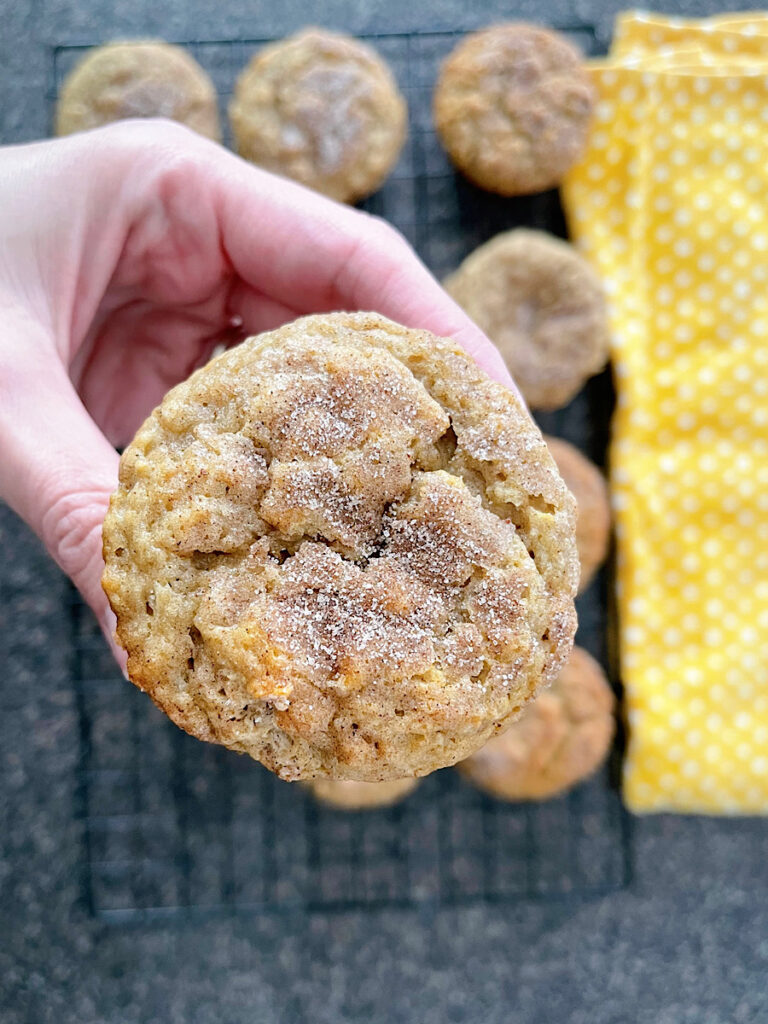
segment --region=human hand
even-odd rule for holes
[[[341,309],[376,311],[402,323],[456,339],[492,376],[512,385],[498,351],[440,287],[399,234],[383,222],[246,164],[220,147],[171,122],[128,122],[60,140],[0,150],[0,494],[31,526],[95,612],[121,663],[124,659],[113,642],[114,618],[101,588],[101,528],[110,495],[117,485],[118,458],[113,445],[124,445],[169,388],[207,360],[216,345],[276,327],[303,314]]]

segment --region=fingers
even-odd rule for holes
[[[101,548],[101,527],[111,493],[117,485],[118,456],[84,410],[61,364],[55,357],[53,343],[41,326],[21,310],[3,310],[3,330],[0,339],[0,436],[3,440],[0,461],[0,493],[41,538],[52,556],[73,581],[93,611],[123,667],[125,659],[114,642],[114,618],[100,584],[103,567]]]
[[[329,199],[288,180],[263,171],[180,126],[165,122],[130,122],[81,136],[88,153],[98,140],[105,150],[123,155],[108,162],[113,171],[100,177],[114,178],[114,166],[125,168],[123,198],[135,218],[140,210],[141,230],[132,230],[132,251],[149,246],[154,252],[152,280],[174,283],[177,296],[186,295],[191,285],[212,288],[221,275],[221,257],[245,284],[233,307],[250,330],[264,330],[301,314],[344,309],[373,310],[401,323],[455,339],[489,373],[511,387],[510,375],[493,344],[444,291],[401,235],[384,221]],[[168,250],[168,262],[159,261],[157,253]]]
[[[342,309],[374,310],[398,322],[456,339],[486,371],[509,386],[513,386],[508,370],[495,347],[444,291],[399,233],[383,221],[332,201],[298,185],[266,173],[211,147],[208,168],[217,197],[223,245],[236,271],[250,287],[269,297],[277,309],[289,308],[304,313]]]
[[[429,330],[438,335],[452,338],[462,346],[486,372],[508,386],[514,387],[511,377],[498,351],[488,338],[446,293],[396,230],[381,222],[374,222],[374,230],[363,235],[352,255],[337,274],[336,287],[340,297],[349,297],[355,308],[375,310],[405,325]]]
[[[242,331],[245,335],[271,331],[296,318],[297,314],[295,307],[290,307],[254,289],[241,280],[232,289],[228,304],[230,311],[242,320]]]

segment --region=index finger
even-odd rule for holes
[[[326,198],[306,188],[249,165],[239,159],[213,147],[209,167],[215,183],[223,246],[236,271],[250,286],[300,313],[350,309],[375,311],[407,326],[424,329],[457,341],[487,373],[511,388],[516,387],[496,347],[442,288],[401,235],[383,221]]]

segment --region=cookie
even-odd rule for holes
[[[546,799],[562,793],[595,772],[607,756],[614,734],[614,696],[600,665],[582,648],[574,647],[569,661],[548,691],[543,692],[503,734],[492,739],[482,749],[458,766],[462,774],[479,788],[500,799],[512,801]]]
[[[557,409],[571,400],[587,379],[605,366],[608,357],[609,335],[603,286],[592,268],[568,243],[542,232],[525,229],[517,229],[499,234],[469,255],[443,286],[497,345],[526,401],[537,409]]]
[[[359,810],[390,806],[399,802],[412,792],[418,784],[418,779],[404,779],[378,782],[339,781],[328,779],[317,779],[309,784],[313,794],[320,801],[336,808],[347,810]]]
[[[117,637],[128,653],[128,674],[182,729],[254,756],[286,780],[319,777],[376,781],[420,776],[465,757],[508,722],[557,672],[569,653],[575,626],[574,598],[579,572],[574,536],[575,507],[539,432],[514,394],[485,375],[455,343],[395,324],[375,314],[357,313],[306,317],[227,351],[172,390],[144,424],[121,458],[120,481],[104,524],[104,587],[117,617]]]
[[[388,67],[372,48],[349,36],[318,29],[307,29],[285,40],[265,47],[258,53],[238,79],[230,107],[230,118],[238,152],[253,163],[295,180],[340,201],[354,202],[370,194],[381,185],[398,159],[406,136],[407,108]]]
[[[576,540],[581,570],[580,575],[579,592],[583,591],[591,581],[596,571],[604,563],[607,553],[611,522],[610,504],[607,483],[597,466],[572,445],[562,439],[545,436],[545,440],[566,485],[575,498],[577,509]]]
[[[61,136],[129,118],[165,117],[186,125],[200,134],[217,141],[220,137],[217,97],[211,80],[193,58],[182,48],[159,41],[113,42],[90,51],[68,76],[59,95],[56,117],[56,133]]]
[[[442,65],[434,97],[434,117],[438,135],[457,168],[479,187],[508,196],[535,193],[556,186],[585,148],[594,99],[593,89],[579,52],[560,34],[524,23],[506,23],[477,32],[463,39]]]

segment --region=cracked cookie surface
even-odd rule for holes
[[[322,777],[376,781],[423,775],[465,757],[506,724],[560,668],[573,642],[578,565],[574,539],[575,507],[539,432],[514,394],[485,375],[454,343],[397,325],[373,313],[312,316],[243,342],[173,389],[138,432],[121,459],[120,482],[104,524],[105,589],[118,619],[117,637],[128,652],[129,676],[187,732],[252,755],[286,779]]]
[[[260,50],[237,80],[229,114],[239,155],[268,170],[286,176],[338,200],[353,203],[378,189],[396,162],[406,136],[406,104],[387,65],[372,48],[350,36],[318,29],[307,29],[287,39]]]
[[[525,23],[503,23],[466,36],[446,59],[440,73],[434,99],[434,116],[438,133],[453,162],[473,182],[483,188],[505,195],[527,194],[554,187],[584,149],[594,99],[592,86],[579,52],[560,34]]]
[[[217,97],[212,83],[207,74],[183,48],[155,40],[110,43],[91,50],[69,75],[62,88],[57,107],[56,132],[60,135],[91,129],[122,119],[164,117],[179,122],[209,138],[219,141],[220,133]]]

